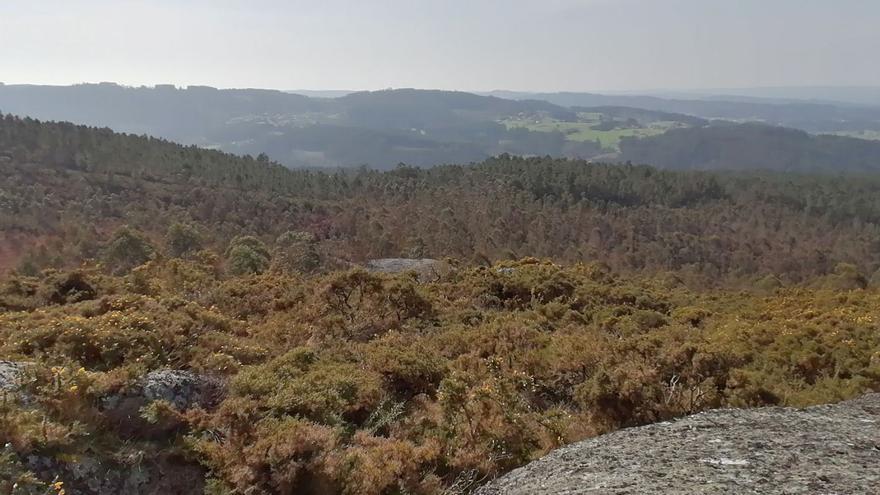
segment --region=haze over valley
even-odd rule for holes
[[[649,96],[578,93],[518,93],[498,91],[488,95],[449,91],[404,89],[349,93],[332,97],[311,97],[283,91],[238,89],[224,90],[200,86],[178,88],[174,86],[130,87],[106,83],[62,86],[0,85],[0,110],[43,120],[66,121],[156,137],[242,155],[264,155],[289,167],[315,167],[334,168],[365,165],[385,170],[402,163],[417,166],[473,162],[504,153],[526,156],[549,156],[608,161],[631,161],[671,168],[677,167],[711,169],[731,168],[815,171],[870,171],[880,154],[880,106],[752,98],[747,101],[715,99],[671,99]],[[717,151],[703,156],[693,150],[695,141],[705,142]]]

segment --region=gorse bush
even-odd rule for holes
[[[225,272],[218,256],[203,251],[180,258],[156,257],[125,274],[108,275],[105,270],[47,271],[35,277],[11,275],[0,286],[0,359],[29,363],[19,392],[2,392],[0,434],[10,444],[0,461],[0,469],[43,488],[55,481],[52,473],[25,470],[21,461],[34,454],[61,464],[82,455],[111,460],[174,450],[203,472],[210,493],[268,493],[431,494],[465,490],[564,444],[624,426],[643,424],[720,406],[803,405],[840,400],[880,387],[880,294],[862,284],[832,284],[821,278],[803,287],[748,291],[692,290],[669,274],[637,278],[614,274],[605,265],[560,265],[534,258],[481,267],[460,267],[424,283],[410,274],[382,275],[358,269],[309,275],[299,270],[269,270],[271,250],[251,237],[233,242],[267,260],[264,274]],[[148,371],[164,369],[186,369],[225,382],[223,396],[187,410],[176,410],[165,402],[144,403],[120,419],[114,397],[128,397]],[[853,281],[853,268],[842,265],[831,276]]]
[[[116,231],[104,250],[106,260],[115,273],[124,273],[139,265],[143,264],[152,258],[155,252],[155,248],[151,244],[142,234],[128,227],[123,227]]]

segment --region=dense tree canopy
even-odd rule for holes
[[[169,229],[177,222],[199,232],[198,247],[225,253],[233,237],[250,234],[271,247],[287,231],[309,233],[316,240],[307,248],[326,262],[353,261],[415,253],[424,256],[452,256],[472,262],[511,259],[530,254],[566,262],[601,261],[620,271],[679,271],[693,283],[740,282],[775,274],[788,284],[831,273],[839,262],[851,263],[864,274],[873,274],[880,266],[880,178],[768,173],[720,173],[663,171],[645,166],[599,164],[548,158],[521,158],[503,155],[472,166],[453,165],[422,169],[402,165],[388,173],[363,169],[333,173],[288,170],[276,164],[96,129],[7,117],[0,119],[0,166],[5,179],[0,189],[1,228],[0,267],[35,269],[75,265],[82,260],[99,257],[110,237],[123,224],[139,231],[154,246],[167,246],[169,255],[176,256],[181,248],[168,245]]]

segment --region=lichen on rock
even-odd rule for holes
[[[10,392],[19,388],[28,364],[26,363],[0,360],[0,392]]]
[[[674,421],[621,430],[561,448],[538,460],[503,476],[477,491],[477,495],[524,495],[625,494],[648,493],[655,495],[713,494],[876,494],[880,485],[880,394],[870,394],[856,400],[804,409],[764,408],[745,410],[725,409],[705,412]]]

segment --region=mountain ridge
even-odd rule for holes
[[[65,121],[101,127],[246,155],[266,154],[289,167],[351,167],[365,165],[387,170],[399,163],[421,166],[478,161],[504,153],[526,156],[549,156],[582,159],[606,158],[617,152],[620,138],[654,136],[676,127],[705,128],[711,119],[754,120],[817,132],[834,132],[862,137],[880,133],[880,110],[812,104],[761,104],[723,101],[670,100],[649,96],[614,96],[571,93],[522,95],[513,99],[455,91],[406,89],[355,92],[331,98],[318,98],[265,89],[219,89],[206,86],[127,87],[109,83],[70,86],[0,85],[0,111],[44,120]],[[652,155],[638,160],[654,164]]]

